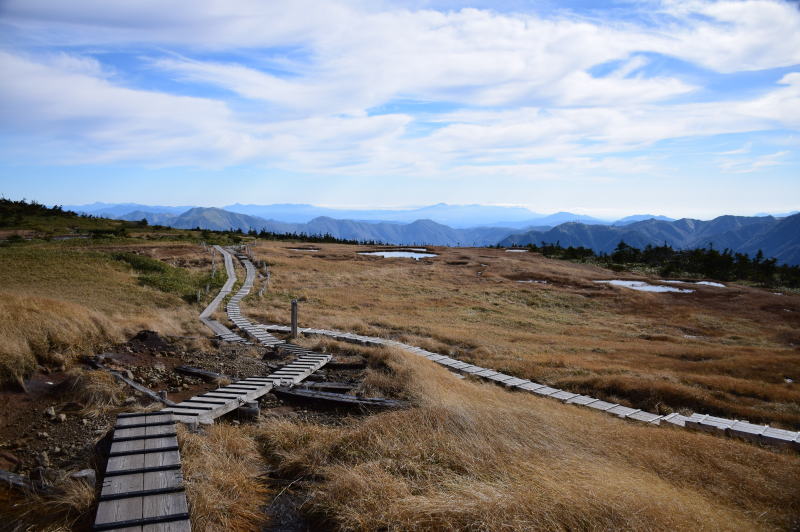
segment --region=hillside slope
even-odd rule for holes
[[[560,242],[562,246],[587,247],[599,252],[610,253],[621,240],[639,249],[649,244],[654,245],[667,244],[677,249],[689,249],[712,246],[717,249],[729,248],[735,251],[753,254],[762,249],[766,257],[776,257],[780,263],[800,264],[797,250],[800,246],[800,231],[796,230],[800,222],[800,215],[794,215],[783,219],[777,219],[771,216],[755,217],[722,216],[708,221],[681,219],[672,222],[652,219],[621,226],[605,226],[576,223],[563,224],[547,231],[531,231],[510,236],[501,240],[500,245],[505,246]]]

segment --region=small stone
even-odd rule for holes
[[[36,460],[38,464],[42,467],[49,467],[50,463],[49,457],[46,451],[44,451],[37,455]]]
[[[46,415],[51,418],[55,417],[55,411],[53,406],[51,406],[44,410],[45,415]]]
[[[131,380],[135,379],[133,373],[129,370],[125,370],[124,372],[126,377]]]
[[[49,439],[50,435],[46,432],[38,432],[37,435],[38,438],[44,440]]]
[[[82,425],[88,425],[89,423],[88,419],[84,418],[82,418],[81,421]]]
[[[52,453],[56,455],[61,453],[61,448],[57,446],[56,446],[52,448]]]
[[[65,422],[67,418],[66,414],[62,413],[60,413],[56,416],[55,421],[61,423]]]
[[[71,474],[70,478],[78,480],[83,480],[93,488],[96,484],[96,471],[93,469],[84,469]]]

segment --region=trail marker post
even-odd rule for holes
[[[297,338],[298,320],[298,303],[296,299],[291,299],[291,338]]]

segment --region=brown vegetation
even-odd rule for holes
[[[394,338],[514,375],[662,413],[677,411],[696,411],[795,428],[800,427],[800,394],[797,383],[785,382],[784,378],[800,381],[800,295],[786,293],[782,295],[738,285],[721,288],[694,285],[692,294],[646,293],[592,282],[621,276],[594,266],[546,259],[534,253],[510,253],[493,249],[435,249],[440,256],[429,260],[389,259],[359,256],[355,246],[321,244],[317,254],[300,254],[287,249],[291,245],[271,242],[258,245],[256,256],[271,263],[272,281],[263,300],[253,295],[243,301],[243,311],[264,321],[287,323],[289,299],[300,298],[300,326],[324,327]],[[518,283],[521,279],[547,283]]]
[[[400,385],[415,402],[416,408],[352,420],[340,427],[288,420],[271,420],[259,431],[264,453],[277,472],[288,478],[319,480],[305,482],[312,495],[307,510],[343,530],[610,530],[751,530],[784,529],[796,526],[800,503],[800,459],[792,454],[779,454],[744,443],[686,431],[637,425],[596,413],[484,384],[460,380],[434,364],[405,353],[381,350],[380,360],[391,369],[395,387]]]
[[[200,433],[192,433],[180,426],[179,439],[183,464],[182,470],[192,517],[192,529],[198,531],[241,530],[258,530],[265,520],[264,507],[267,490],[260,478],[262,471],[262,462],[256,443],[247,430],[224,424],[217,424],[206,428]]]
[[[122,341],[128,335],[142,329],[155,329],[167,334],[198,329],[195,312],[176,296],[140,285],[132,272],[122,264],[98,252],[98,248],[73,248],[63,244],[41,244],[0,249],[0,277],[3,281],[0,291],[0,386],[19,383],[36,369],[37,365],[57,369],[69,364],[71,358],[80,353],[92,352],[105,344]],[[141,247],[145,250],[164,247],[154,244]],[[194,245],[189,251],[198,254],[201,250]]]
[[[77,522],[86,518],[88,510],[92,507],[95,501],[95,491],[93,486],[81,479],[72,479],[69,472],[61,472],[58,478],[53,481],[48,493],[23,493],[6,489],[0,489],[0,513],[3,530],[18,532],[38,531],[45,532],[65,532],[71,530]]]

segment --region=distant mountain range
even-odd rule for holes
[[[312,235],[330,234],[338,238],[382,242],[401,245],[425,244],[451,246],[476,246],[493,245],[510,233],[509,229],[496,227],[454,228],[429,220],[417,220],[408,224],[393,222],[370,222],[350,220],[340,220],[328,217],[317,217],[306,223],[290,223],[247,215],[216,208],[204,208],[196,207],[177,216],[167,215],[171,218],[165,223],[163,214],[152,215],[139,210],[119,218],[129,220],[147,219],[149,223],[158,223],[178,228],[190,229],[195,227],[216,230],[240,229],[244,231],[255,230],[264,230],[277,233],[294,233]]]
[[[559,242],[563,246],[584,246],[599,252],[611,252],[621,240],[633,246],[660,245],[666,243],[680,250],[708,246],[755,254],[760,248],[767,257],[777,257],[781,263],[800,264],[800,214],[793,213],[784,217],[764,216],[723,216],[707,221],[691,219],[674,220],[665,216],[633,215],[612,222],[566,212],[543,216],[523,208],[473,205],[452,205],[440,204],[413,210],[352,210],[330,209],[306,205],[233,205],[228,208],[180,207],[96,203],[89,205],[63,207],[78,212],[128,220],[146,219],[149,223],[182,228],[201,228],[215,230],[237,229],[313,235],[330,234],[338,238],[375,241],[400,245],[484,246],[498,244],[508,246]],[[414,217],[429,214],[429,219]],[[452,226],[442,220],[453,220]]]
[[[670,222],[652,219],[619,226],[605,226],[576,223],[566,223],[544,231],[536,230],[510,235],[499,242],[501,246],[508,246],[558,242],[563,246],[584,246],[599,252],[611,252],[621,240],[635,247],[642,248],[648,244],[655,245],[667,244],[678,249],[688,249],[712,246],[720,251],[726,248],[754,255],[760,248],[767,257],[777,257],[781,263],[800,264],[800,213],[785,218],[723,216],[707,221],[683,219]]]
[[[636,221],[653,217],[649,215],[637,215],[613,221],[567,212],[559,212],[548,215],[540,214],[521,207],[476,205],[451,205],[443,203],[412,209],[384,209],[376,210],[336,209],[304,204],[282,204],[258,205],[238,203],[221,208],[226,211],[265,219],[291,223],[306,223],[320,217],[376,223],[384,222],[409,223],[419,220],[430,220],[453,228],[504,227],[515,229],[527,229],[556,226],[568,222],[607,225],[614,223],[623,224],[627,221]],[[128,203],[118,204],[94,203],[86,205],[64,205],[65,209],[91,215],[131,219],[136,214],[140,219],[148,215],[164,214],[177,216],[196,206],[157,206]],[[659,219],[671,220],[662,216],[655,216]],[[161,220],[168,221],[170,217],[162,217]]]

